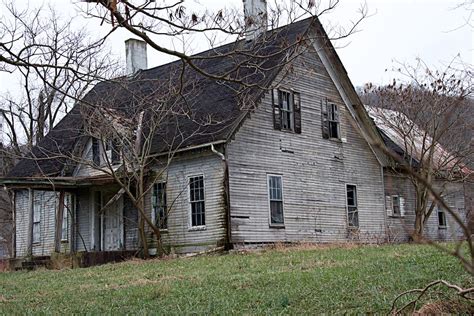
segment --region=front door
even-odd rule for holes
[[[123,240],[122,235],[123,237],[122,204],[122,197],[104,209],[103,214],[103,251],[109,251],[118,250],[122,248]],[[115,194],[104,194],[104,203],[107,203]]]

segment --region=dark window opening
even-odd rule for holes
[[[393,216],[400,216],[401,214],[400,200],[399,196],[392,196]]]
[[[293,131],[294,129],[293,108],[293,101],[290,93],[285,91],[280,90],[279,93],[280,106],[282,114],[282,129],[287,130]]]
[[[338,139],[340,138],[339,131],[339,123],[340,125],[339,114],[338,109],[336,104],[329,104],[328,107],[328,114],[329,134],[329,138],[334,138]]]
[[[445,228],[447,225],[446,219],[446,215],[444,211],[440,208],[438,206],[438,226],[442,228]]]
[[[356,186],[352,185],[347,185],[346,189],[347,193],[347,203],[348,219],[348,223],[350,227],[359,227],[358,207],[356,206],[358,205],[357,196]]]

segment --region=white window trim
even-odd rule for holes
[[[358,187],[356,184],[350,183],[345,183],[345,197],[346,219],[347,227],[351,229],[359,229],[360,227],[360,219],[359,204],[358,191]],[[348,194],[348,189],[347,191],[348,186],[354,186],[356,190],[356,205],[358,217],[358,226],[354,226],[350,225],[349,216]]]
[[[206,178],[204,174],[200,173],[200,174],[187,175],[187,181],[186,183],[188,196],[187,198],[188,202],[188,231],[197,231],[206,230],[206,225],[192,226],[192,206],[190,196],[191,198],[190,189],[190,179],[196,177],[202,177],[203,179],[204,202],[204,208],[205,220],[206,224],[208,222],[208,218],[206,214],[207,213],[206,196]]]
[[[266,189],[268,208],[268,215],[269,227],[274,228],[285,228],[285,203],[284,192],[283,175],[281,174],[274,174],[269,173],[267,176],[266,183],[267,181]],[[270,177],[280,177],[281,179],[282,198],[283,216],[283,223],[280,224],[271,222],[271,211],[270,188]]]
[[[155,212],[153,208],[153,202],[154,204],[153,197],[154,188],[155,184],[165,183],[165,194],[168,200],[167,192],[168,190],[167,181],[163,180],[158,180],[153,183],[151,195],[151,219],[154,224],[156,220]],[[160,232],[167,232],[169,228],[169,221],[167,227],[168,228],[163,229],[163,228],[158,227],[160,230]],[[189,178],[188,180],[188,192],[189,190]],[[166,204],[166,208],[168,207]],[[169,215],[167,214],[166,214],[167,216]]]
[[[42,194],[41,200],[39,205],[38,206],[39,217],[39,221],[35,221],[35,208],[36,210],[35,203],[35,196],[37,192],[42,192],[38,190],[33,190],[32,193],[32,224],[31,229],[32,235],[31,242],[33,245],[37,245],[41,243],[41,235],[42,231],[41,227],[42,217],[42,212],[44,195]],[[39,229],[39,240],[35,240],[34,227],[36,223],[38,223]]]

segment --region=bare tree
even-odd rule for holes
[[[13,67],[7,64],[0,65],[6,71],[11,71],[18,79],[21,93],[16,93],[1,98],[0,103],[6,128],[4,132],[6,137],[6,143],[13,148],[15,154],[18,158],[25,152],[30,151],[47,133],[70,109],[76,100],[81,98],[88,89],[99,80],[114,73],[117,68],[117,62],[110,58],[107,50],[97,43],[91,42],[89,34],[82,29],[76,30],[72,27],[73,20],[66,21],[58,15],[54,9],[41,7],[32,10],[18,11],[12,2],[3,5],[4,15],[0,23],[0,33],[6,42],[1,43],[0,50],[2,54],[15,51],[14,56],[25,63],[25,66]],[[49,65],[46,67],[33,67],[29,65]],[[27,148],[21,148],[25,144]]]
[[[367,104],[372,105],[371,111],[377,121],[385,130],[390,132],[389,137],[402,147],[404,158],[413,172],[427,180],[430,185],[436,187],[442,197],[445,192],[445,185],[449,183],[467,181],[472,175],[473,150],[469,133],[472,126],[472,77],[469,72],[457,70],[449,66],[445,71],[431,71],[420,61],[415,67],[405,66],[399,70],[408,76],[409,82],[395,81],[390,85],[379,87],[367,86],[366,93],[363,97]],[[423,234],[424,226],[437,204],[425,183],[421,182],[411,174],[407,174],[413,184],[416,192],[416,197],[414,237],[419,239]]]

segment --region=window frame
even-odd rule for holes
[[[401,204],[400,195],[391,195],[391,199],[392,213],[392,217],[401,217]],[[394,211],[397,209],[395,207],[396,205],[394,201],[395,197],[397,199],[398,203],[397,208],[398,206],[398,213]]]
[[[348,183],[347,182],[345,186],[346,200],[346,208],[347,224],[349,228],[354,229],[358,229],[360,228],[359,209],[358,197],[357,193],[358,189],[356,184]],[[351,207],[355,207],[356,211],[355,212],[357,215],[357,224],[356,226],[351,224],[351,222],[349,218],[349,208]],[[351,205],[352,206],[349,206],[349,202],[348,195],[349,189],[348,191],[349,186],[354,187],[355,191],[355,206]]]
[[[157,220],[155,208],[159,207],[156,203],[155,198],[158,195],[155,195],[155,187],[160,184],[164,184],[164,206],[163,204],[161,208],[164,210],[164,216],[166,225],[163,228],[160,220],[158,227],[161,231],[168,231],[168,218],[167,187],[167,183],[165,180],[161,180],[153,183],[152,192],[151,203],[152,201],[151,207],[152,205],[152,221],[156,226],[156,220]],[[161,216],[157,217],[161,219]]]
[[[441,207],[437,206],[436,205],[437,213],[438,229],[446,229],[447,227],[447,220],[446,213]],[[442,226],[440,223],[440,214],[442,214],[442,216],[444,223]]]
[[[35,202],[35,194],[40,191],[33,190],[32,199],[33,199],[32,208],[32,222],[31,227],[32,231],[31,242],[33,245],[42,243],[41,242],[41,217],[44,196],[42,192],[42,195],[38,205]],[[38,231],[37,233],[38,239],[35,239],[35,224],[36,226]],[[36,209],[38,213],[38,220],[35,219]]]
[[[285,228],[285,219],[284,200],[285,202],[284,195],[283,174],[278,174],[268,173],[267,176],[267,191],[269,222],[269,227],[272,228]],[[280,178],[281,188],[281,199],[283,223],[272,223],[272,213],[271,204],[272,200],[270,194],[270,178],[272,177],[276,177]]]
[[[189,231],[198,230],[205,230],[206,228],[206,194],[206,179],[203,173],[199,174],[195,174],[187,176],[187,181],[188,203],[188,229]],[[201,201],[191,201],[191,178],[195,178],[198,177],[202,177],[203,183],[203,195],[204,199]],[[204,210],[204,225],[197,225],[193,226],[192,223],[192,203],[194,202],[203,202]]]
[[[283,89],[278,89],[278,95],[280,111],[281,119],[281,123],[280,121],[282,131],[293,132],[295,132],[295,128],[294,107],[294,102],[293,95],[292,91],[287,90]],[[284,114],[285,112],[289,116],[289,120],[290,124],[289,128],[284,127]],[[283,94],[288,95],[288,110],[284,109],[283,104]]]
[[[340,140],[341,138],[340,125],[340,112],[339,107],[336,103],[332,102],[328,102],[327,114],[328,120],[328,129],[329,139],[336,140]],[[337,134],[335,138],[332,134],[332,130],[331,126],[332,124],[336,124],[337,130]],[[336,113],[336,119],[333,119],[334,113]],[[332,110],[335,109],[335,112]]]

